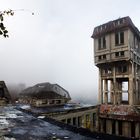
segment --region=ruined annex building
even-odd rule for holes
[[[99,131],[105,133],[125,136],[130,137],[140,138],[140,79],[140,33],[133,23],[130,17],[124,17],[104,24],[96,27],[94,29],[92,37],[94,40],[94,58],[95,64],[99,69],[99,85],[98,100],[100,105],[99,112]]]
[[[6,85],[4,81],[0,81],[0,105],[4,105],[11,102],[11,97],[8,90]]]
[[[19,101],[20,103],[24,103],[29,104],[33,106],[39,106],[37,107],[45,106],[58,105],[62,105],[68,102],[71,98],[68,92],[69,91],[67,91],[63,88],[57,84],[51,84],[47,82],[48,83],[42,83],[34,85],[36,86],[30,87],[24,90],[20,93],[20,97]]]

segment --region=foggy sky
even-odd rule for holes
[[[5,23],[9,32],[10,37],[7,40],[0,36],[0,80],[3,80],[7,83],[24,83],[28,86],[43,82],[57,83],[69,91],[72,97],[87,98],[95,100],[97,98],[98,82],[98,69],[94,66],[93,51],[93,41],[91,37],[94,27],[109,21],[119,18],[119,17],[130,16],[137,27],[140,28],[140,17],[139,19],[140,12],[139,7],[140,1],[136,0],[131,1],[129,0],[119,0],[115,1],[111,0],[0,0],[0,9],[5,10],[10,9],[15,10],[15,15],[12,17],[5,17]],[[34,12],[34,15],[31,13]]]

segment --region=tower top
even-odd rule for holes
[[[117,20],[110,21],[104,24],[100,25],[96,27],[95,26],[93,33],[91,37],[94,38],[96,38],[112,32],[118,31],[118,30],[126,28],[130,28],[135,34],[139,39],[140,37],[140,31],[138,29],[133,23],[130,17],[128,16],[125,17],[116,19]]]

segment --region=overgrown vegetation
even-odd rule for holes
[[[4,18],[6,15],[11,16],[15,15],[14,14],[13,10],[7,10],[3,11],[0,11],[0,35],[1,35],[6,38],[7,37],[9,37],[8,32],[8,31],[5,26],[3,22],[4,22]]]

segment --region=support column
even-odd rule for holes
[[[108,103],[108,81],[106,80],[104,80],[104,103]]]
[[[133,87],[134,89],[133,85],[133,81],[134,69],[134,65],[132,61],[131,64],[129,66],[129,74],[130,72],[129,77],[128,89],[129,97],[129,105],[133,105],[134,104],[133,91]]]
[[[98,92],[99,90],[98,97],[98,103],[101,104],[103,103],[103,81],[101,75],[101,69],[99,67],[99,88]]]
[[[122,101],[122,82],[119,82],[118,85],[118,104],[120,105]]]
[[[104,125],[102,118],[100,121],[100,132],[103,133],[104,133],[104,129],[103,126],[104,128],[103,123]]]
[[[116,79],[115,66],[113,68],[113,84],[114,94],[113,92],[114,98],[114,103],[116,106],[117,102],[117,98],[116,87]]]
[[[129,77],[129,86],[128,90],[129,96],[129,105],[133,105],[134,104],[133,99],[133,81],[132,77]]]
[[[118,135],[119,135],[119,131],[118,122],[116,119],[115,126],[115,134]]]
[[[131,137],[131,123],[129,122],[125,122],[125,120],[122,124],[122,135],[126,137]]]
[[[135,137],[138,138],[140,137],[140,124],[137,122],[135,125]]]
[[[112,134],[112,120],[106,120],[106,133],[108,134]]]
[[[110,101],[112,105],[114,101],[113,93],[114,95],[113,88],[113,80],[111,80],[110,83]]]

